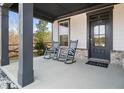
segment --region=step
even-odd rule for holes
[[[88,61],[92,61],[104,63],[108,63],[109,65],[110,61],[109,60],[103,59],[93,58],[89,58]]]

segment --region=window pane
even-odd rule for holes
[[[105,47],[105,35],[100,35],[100,43],[99,41],[100,45],[100,46]]]
[[[60,35],[60,46],[68,46],[68,35]]]
[[[60,26],[63,26],[63,23],[60,23]]]
[[[68,35],[69,29],[67,26],[68,26],[67,23],[65,24],[64,22],[63,25],[61,25],[59,26],[59,33],[60,35]],[[65,26],[66,25],[66,26]]]
[[[68,22],[66,22],[64,23],[63,24],[64,27],[68,27]]]
[[[105,34],[105,25],[100,25],[100,34]]]
[[[95,26],[94,29],[94,35],[95,35],[99,34],[99,30],[98,26]]]
[[[99,46],[99,35],[95,35],[97,36],[94,36],[94,42],[95,46]]]

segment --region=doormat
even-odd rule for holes
[[[90,61],[89,61],[85,64],[96,66],[107,68],[109,64],[105,63],[98,62]]]
[[[13,82],[2,70],[1,68],[0,70],[0,89],[18,89],[17,85],[13,83]]]

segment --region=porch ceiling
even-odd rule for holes
[[[112,5],[114,4],[110,3],[34,3],[34,17],[44,19],[48,21],[53,22],[54,20],[70,16],[85,12],[95,9],[96,9],[107,6]],[[18,5],[17,3],[13,3],[15,4],[11,5],[10,10],[18,12]]]

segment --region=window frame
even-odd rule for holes
[[[69,21],[68,22],[68,29],[69,27],[68,36],[68,45],[66,47],[70,46],[69,45],[70,39],[70,18],[66,19],[58,21],[58,40],[60,43],[60,27],[59,27],[61,22],[62,23]],[[60,44],[60,46],[61,46],[61,45]]]

